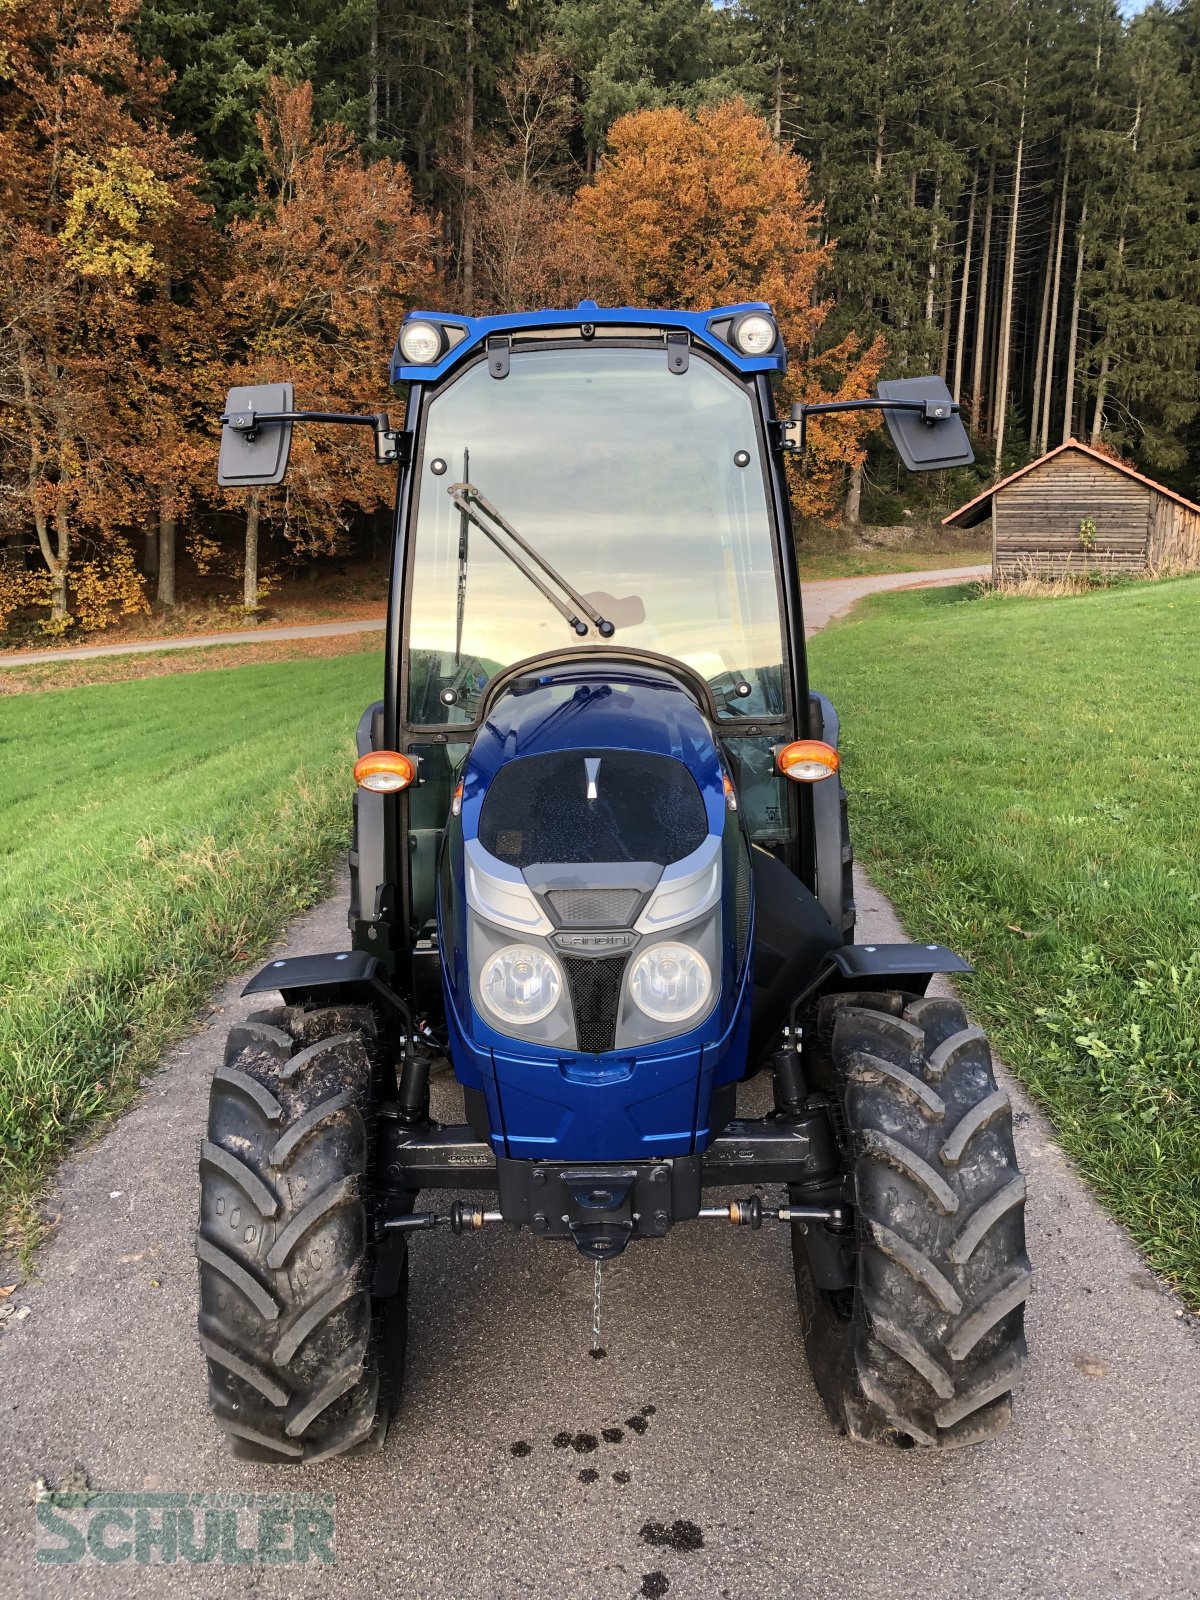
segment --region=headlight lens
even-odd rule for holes
[[[399,338],[401,352],[406,361],[415,365],[429,364],[437,360],[442,350],[442,331],[432,323],[418,320],[406,323],[402,326]]]
[[[712,979],[708,964],[696,950],[678,943],[662,943],[650,947],[637,957],[630,970],[629,989],[634,1002],[643,1013],[658,1022],[677,1023],[696,1015],[705,1005],[711,993]]]
[[[732,337],[737,348],[746,356],[760,356],[768,354],[774,349],[777,338],[777,329],[773,320],[768,316],[758,313],[749,313],[737,319],[732,328]]]
[[[480,994],[488,1009],[508,1025],[534,1024],[548,1016],[558,1002],[563,986],[561,969],[549,953],[530,945],[510,945],[498,951],[484,964],[479,983]]]

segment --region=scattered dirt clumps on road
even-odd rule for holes
[[[657,1547],[665,1547],[680,1552],[693,1552],[704,1547],[703,1531],[694,1523],[684,1519],[677,1519],[669,1527],[661,1522],[646,1522],[640,1530],[640,1537],[644,1543]]]

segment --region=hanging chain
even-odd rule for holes
[[[597,1256],[594,1265],[594,1286],[591,1355],[596,1359],[601,1353],[601,1326],[603,1261]]]

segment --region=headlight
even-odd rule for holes
[[[403,324],[399,336],[400,350],[406,362],[415,365],[434,363],[442,353],[443,339],[441,330],[433,323],[417,320]]]
[[[705,1006],[711,992],[712,982],[709,966],[702,956],[692,948],[678,943],[661,943],[648,948],[634,960],[629,977],[629,991],[637,1007],[649,1017],[659,1022],[676,1023],[694,1016]]]
[[[736,319],[731,330],[732,340],[741,353],[748,356],[763,356],[771,353],[777,341],[777,327],[770,317],[760,313],[749,313]]]
[[[511,945],[500,950],[485,963],[479,979],[479,992],[488,1009],[506,1024],[533,1024],[547,1017],[557,1003],[562,991],[563,979],[558,963],[546,952],[530,945]]]

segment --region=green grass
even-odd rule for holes
[[[1051,1117],[1065,1150],[1158,1269],[1200,1302],[1200,583],[1188,578],[1066,598],[973,598],[962,588],[876,597],[811,644],[813,680],[839,707],[856,845],[866,868],[894,900],[914,937],[938,937],[978,963],[963,990],[1006,1059]]]
[[[920,550],[856,548],[808,551],[801,549],[798,553],[801,577],[807,582],[888,573],[933,570],[963,566],[984,566],[990,564],[990,551],[985,548],[974,549]]]
[[[379,694],[379,651],[322,660],[302,660],[8,698],[0,702],[0,1220],[28,1224],[37,1187],[72,1139],[124,1104],[166,1041],[185,1027],[215,983],[234,965],[262,951],[284,919],[319,896],[348,834],[354,727],[363,706]]]

